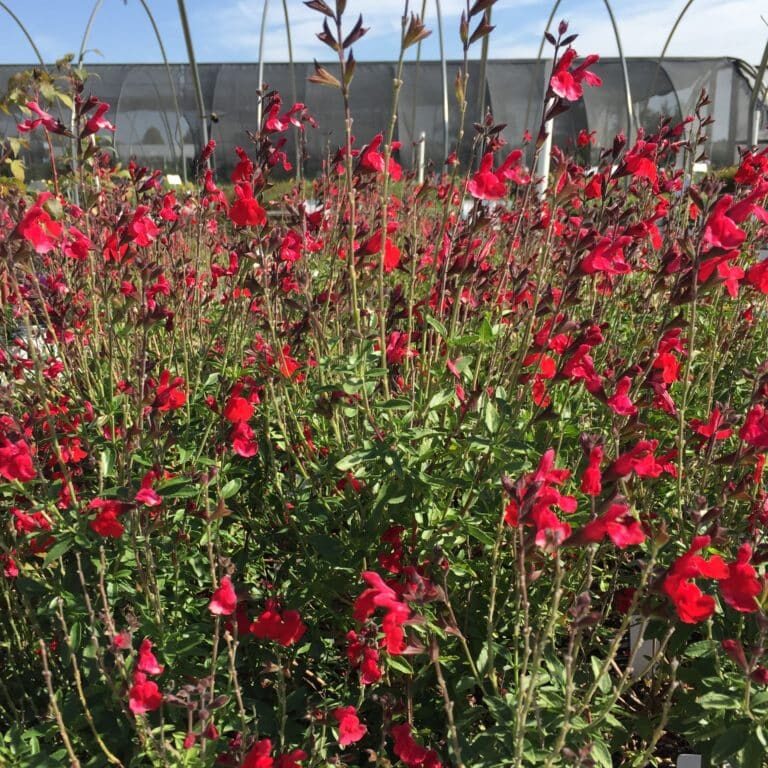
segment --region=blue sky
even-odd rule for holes
[[[768,0],[695,0],[676,33],[669,55],[692,56],[732,55],[758,63],[768,36],[768,27],[761,17],[768,19]],[[200,61],[256,61],[263,0],[186,0],[197,54]],[[91,33],[86,62],[159,62],[159,50],[139,0],[103,0]],[[5,0],[30,31],[45,58],[51,60],[78,49],[94,0]],[[657,56],[677,14],[683,9],[686,0],[612,0],[627,55]],[[498,0],[493,12],[497,28],[491,39],[491,56],[512,58],[534,56],[552,3],[541,0]],[[395,44],[403,3],[399,0],[349,0],[347,13],[351,21],[360,12],[372,32],[354,47],[357,59],[389,60],[396,55]],[[568,18],[572,31],[581,33],[575,45],[580,54],[595,52],[607,56],[615,55],[616,47],[602,0],[562,0],[558,17]],[[299,0],[287,0],[291,15],[295,60],[327,58],[327,50],[315,37],[322,20]],[[185,61],[186,56],[176,0],[147,0],[154,14],[171,61]],[[28,44],[9,17],[0,12],[3,29],[0,63],[20,63],[34,60]],[[267,29],[267,60],[287,61],[281,0],[271,0]],[[466,0],[442,0],[448,56],[459,57],[458,18]],[[438,57],[437,34],[425,42],[424,58]],[[427,0],[426,23],[431,28],[437,28],[433,0]],[[422,0],[411,0],[411,8],[420,7]]]

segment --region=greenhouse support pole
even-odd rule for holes
[[[5,3],[0,0],[0,6],[12,19],[23,33],[33,50],[42,68],[47,71],[45,63],[41,53],[31,35],[20,19]]]
[[[264,47],[265,31],[269,4],[268,0],[264,0],[259,39],[258,68],[258,88],[261,92],[263,86],[264,70]],[[263,115],[263,98],[259,98],[257,109],[257,124],[260,131]]]
[[[145,11],[149,19],[159,46],[170,88],[175,112],[176,113],[177,133],[181,155],[182,175],[183,181],[186,186],[187,180],[187,175],[185,151],[181,112],[179,105],[178,98],[172,73],[165,49],[164,44],[154,17],[146,0],[140,0],[141,4]],[[174,160],[176,159],[174,149]]]
[[[417,180],[419,185],[424,184],[425,174],[425,158],[426,134],[423,130],[420,134],[418,149],[418,173]]]
[[[178,99],[172,74],[161,35],[147,0],[139,0],[149,20],[159,46],[170,88],[176,115],[177,133],[181,155],[182,172],[184,184],[187,184],[186,160],[185,155],[181,112],[179,106]],[[103,4],[103,0],[96,0],[86,25],[81,43],[78,59],[78,68],[82,65],[86,51],[86,47],[97,14]],[[174,138],[169,131],[169,145],[173,153],[173,161],[177,161]],[[95,146],[95,135],[91,135],[91,144]],[[100,182],[97,176],[95,180],[98,188]],[[113,138],[113,149],[116,142]],[[117,114],[117,106],[114,113]]]
[[[688,0],[686,4],[680,12],[670,30],[658,59],[651,86],[646,99],[646,103],[644,112],[647,111],[650,98],[654,95],[659,74],[668,49],[677,29],[686,13],[695,0]],[[677,90],[673,87],[673,91],[677,103],[681,118],[684,117]]]
[[[535,173],[538,178],[536,185],[537,194],[541,200],[546,194],[548,187],[551,154],[553,139],[553,120],[549,119],[545,125],[546,136],[543,144],[540,150],[535,170]]]
[[[438,25],[439,47],[441,63],[442,94],[443,98],[443,128],[444,162],[447,158],[449,153],[449,107],[448,88],[447,65],[445,49],[442,12],[440,0],[435,0],[436,10]]]
[[[762,109],[754,109],[752,112],[752,120],[750,126],[750,132],[748,140],[748,146],[751,148],[756,146],[762,122]]]
[[[207,146],[209,140],[207,122],[207,113],[204,104],[202,89],[191,36],[184,0],[178,0],[179,12],[186,44],[190,66],[191,67],[196,99],[200,117],[203,148]],[[210,167],[209,160],[206,158],[206,167]]]
[[[479,81],[479,100],[478,121],[482,122],[485,116],[487,81],[487,66],[489,54],[489,50],[490,34],[486,34],[483,38],[481,52],[481,61]],[[487,17],[489,24],[491,20],[492,6],[487,11]]]
[[[749,129],[748,146],[751,148],[757,145],[761,120],[763,111],[762,104],[760,109],[756,108],[760,91],[763,89],[763,80],[768,64],[768,43],[767,41],[760,64],[755,76],[755,80],[749,102]],[[764,105],[765,100],[764,96],[762,100]]]
[[[439,0],[435,0],[435,13],[437,17],[437,38],[440,49],[440,79],[442,87],[443,99],[443,163],[448,158],[450,144],[448,135],[451,111],[448,101],[448,63],[445,57],[445,34],[443,30],[443,10]],[[413,85],[413,93],[414,105],[411,114],[411,131],[416,132],[416,98],[418,93],[419,73],[419,65],[421,61],[421,39],[416,50],[416,78]],[[421,17],[423,22],[427,7],[427,0],[423,0],[421,7]]]

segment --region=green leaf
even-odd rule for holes
[[[427,316],[426,320],[429,325],[438,332],[439,335],[444,338],[448,338],[448,331],[445,325],[432,316]]]
[[[158,489],[161,494],[164,498],[179,499],[196,497],[199,494],[200,490],[198,486],[194,484],[191,484],[167,490],[162,487]]]
[[[599,690],[603,693],[607,693],[611,688],[610,676],[607,671],[600,676],[602,665],[601,660],[595,656],[590,656],[590,662],[594,678],[598,683]]]
[[[765,764],[763,759],[768,753],[759,738],[757,734],[751,734],[744,745],[743,750],[741,763],[745,766],[756,766]]]
[[[65,539],[59,541],[51,547],[46,554],[44,561],[44,565],[48,565],[61,557],[72,548],[74,542],[70,539]]]
[[[73,109],[74,105],[72,99],[68,94],[58,91],[57,91],[55,95],[62,103],[70,109]]]
[[[338,540],[323,534],[311,534],[308,538],[309,542],[317,551],[323,560],[334,563],[338,563],[342,562],[346,550]]]
[[[702,708],[707,709],[734,709],[737,705],[734,696],[712,691],[697,698],[697,701]]]
[[[699,658],[711,654],[713,650],[712,642],[708,640],[704,640],[692,643],[685,648],[684,655],[689,658]]]
[[[100,474],[102,478],[110,477],[113,472],[115,455],[111,448],[108,447],[99,453],[99,464]]]
[[[494,334],[493,328],[490,323],[487,317],[482,320],[482,322],[479,333],[479,339],[481,343],[485,344],[489,343],[493,340]]]
[[[487,429],[491,434],[495,434],[498,430],[500,425],[500,419],[498,410],[495,404],[492,400],[488,400],[486,403],[484,416]]]
[[[18,159],[14,159],[9,162],[10,170],[13,177],[17,180],[23,182],[25,178],[25,171],[24,166],[22,161]]]
[[[388,656],[387,661],[388,666],[404,674],[413,675],[413,669],[403,657],[393,656]]]
[[[611,757],[611,753],[606,744],[602,739],[595,739],[592,743],[592,748],[589,753],[591,758],[595,761],[595,765],[599,768],[613,768],[613,761]]]
[[[347,455],[334,464],[337,470],[344,472],[349,471],[354,467],[361,463],[366,452],[357,451]]]
[[[466,527],[468,534],[477,540],[489,546],[493,547],[495,543],[494,539],[487,533],[475,525],[467,524]]]
[[[712,751],[712,760],[718,763],[722,762],[734,756],[745,746],[745,742],[750,735],[750,730],[748,725],[744,723],[737,723],[730,726],[717,740],[714,744]],[[758,763],[742,763],[745,765],[758,765]],[[732,699],[732,706],[736,703]]]
[[[222,499],[226,500],[238,493],[242,485],[242,480],[239,478],[234,478],[227,482],[222,488],[220,494]]]
[[[455,394],[454,390],[447,390],[442,392],[439,392],[432,396],[427,407],[429,410],[440,406],[448,402],[453,401]]]
[[[69,639],[74,651],[79,650],[81,644],[82,632],[82,625],[78,622],[74,622],[70,628]]]
[[[598,768],[613,768],[613,761],[609,750],[606,744],[601,739],[595,739],[592,744],[590,755]]]

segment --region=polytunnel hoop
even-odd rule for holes
[[[609,16],[617,47],[622,70],[625,99],[625,113],[627,125],[627,140],[631,145],[635,124],[635,118],[627,62],[624,53],[618,26],[612,7],[609,0],[603,0],[603,4]],[[549,16],[536,58],[536,66],[542,62],[543,52],[546,39],[546,35],[550,28],[562,0],[556,0]],[[525,128],[528,129],[533,93],[533,81],[529,92],[525,123]]]
[[[290,21],[290,17],[287,5],[287,0],[282,0],[283,13],[285,25],[289,64],[289,68],[292,92],[291,94],[293,103],[297,103],[297,92]],[[264,78],[264,45],[266,25],[268,14],[269,0],[264,0],[261,21],[259,40],[258,67],[258,88],[262,89]],[[298,128],[296,128],[296,165],[297,179],[301,179],[301,149],[298,137]],[[263,100],[259,98],[257,106],[257,125],[261,128],[263,113]]]
[[[440,0],[435,0],[435,6],[438,28],[438,36],[441,70],[443,125],[443,144],[444,160],[449,155],[449,104],[448,91],[447,62],[445,53],[443,19]],[[414,135],[416,134],[415,115],[416,92],[417,92],[422,41],[418,40],[416,56],[416,71],[414,81],[413,112],[414,116],[412,122]],[[421,18],[424,19],[426,14],[427,0],[423,0]]]
[[[187,181],[187,175],[182,118],[175,85],[162,38],[157,24],[146,0],[139,0],[152,26],[161,53],[171,92],[176,119],[177,138],[181,154],[181,161],[182,177],[185,185]],[[85,50],[90,33],[97,14],[104,0],[96,0],[85,28],[78,56],[78,67],[82,64],[85,54]],[[176,144],[166,117],[162,122],[165,124],[174,163],[177,163]],[[119,113],[119,106],[120,96],[116,107],[116,114]]]

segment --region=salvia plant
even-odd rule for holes
[[[547,191],[490,116],[466,126],[471,48],[491,33],[491,0],[468,3],[459,28],[465,57],[455,82],[460,126],[452,155],[422,185],[401,168],[395,130],[402,66],[392,86],[392,120],[378,136],[356,137],[349,96],[355,80],[352,47],[367,33],[362,19],[348,23],[343,2],[310,1],[338,66],[317,64],[313,78],[345,112],[345,135],[319,178],[269,203],[271,172],[288,165],[287,136],[315,129],[308,109],[263,89],[263,121],[245,138],[232,179],[215,179],[212,142],[198,160],[195,190],[165,190],[159,173],[132,163],[122,170],[99,145],[115,126],[76,68],[65,77],[73,119],[61,121],[32,79],[26,81],[19,132],[41,134],[51,148],[52,188],[35,196],[9,186],[0,200],[2,328],[0,404],[1,589],[0,764],[12,766],[229,766],[279,768],[365,764],[408,767],[651,766],[695,749],[712,765],[764,766],[768,742],[768,616],[765,461],[768,450],[768,262],[759,258],[768,234],[768,152],[744,151],[730,189],[713,176],[694,177],[709,120],[706,93],[681,124],[667,119],[629,145],[621,134],[590,169],[555,147]],[[553,64],[538,131],[527,137],[536,163],[550,122],[600,82],[563,22],[552,36]],[[430,32],[405,7],[399,61]]]

